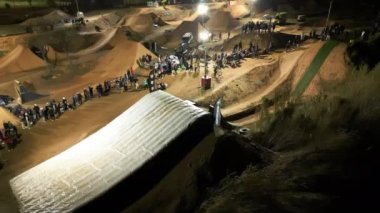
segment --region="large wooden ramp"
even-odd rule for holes
[[[212,132],[212,121],[210,113],[203,110],[162,91],[158,91],[147,95],[107,125],[85,139],[78,144],[12,179],[10,185],[19,203],[21,212],[69,212],[73,211],[94,212],[118,212],[131,204],[147,192],[185,156],[202,139]]]

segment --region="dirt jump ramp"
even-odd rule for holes
[[[30,49],[24,46],[20,45],[18,45],[14,50],[5,56],[1,58],[0,59],[0,76],[21,72],[23,72],[35,70],[39,68],[42,68],[46,66],[46,62],[45,62],[31,51]]]

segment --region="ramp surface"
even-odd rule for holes
[[[92,200],[101,196],[105,197],[109,191],[130,176],[134,176],[134,180],[147,180],[151,177],[147,174],[136,177],[136,173],[140,170],[155,172],[164,167],[161,161],[157,162],[156,156],[161,154],[176,141],[178,145],[170,154],[178,152],[178,147],[182,147],[191,141],[197,140],[197,134],[206,128],[198,127],[200,119],[208,124],[209,113],[162,91],[158,91],[145,96],[138,102],[108,124],[76,145],[14,178],[10,182],[11,187],[19,203],[21,212],[70,212],[84,206]],[[123,194],[115,197],[125,202],[126,197],[133,193],[131,188],[144,187],[144,181],[137,186],[133,185],[121,190]],[[116,211],[113,207],[119,204],[109,203],[98,203],[103,201],[100,198],[96,204],[111,211]],[[195,136],[187,140],[175,140],[192,128],[193,132],[189,135]],[[103,200],[114,202],[113,198]],[[147,169],[147,162],[152,166]],[[164,159],[168,159],[166,154]]]

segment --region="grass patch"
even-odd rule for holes
[[[327,57],[334,48],[338,43],[337,41],[329,40],[322,47],[318,52],[317,54],[308,68],[300,80],[295,89],[294,94],[296,96],[301,96],[304,92],[312,80],[318,72],[323,63]]]

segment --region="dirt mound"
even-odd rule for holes
[[[199,33],[206,30],[198,21],[183,21],[175,30],[171,32],[169,41],[165,46],[173,47],[177,47],[179,44],[183,35],[188,32],[190,32],[192,33],[194,38],[193,39],[194,41],[198,41],[198,37]]]
[[[9,121],[13,124],[15,124],[13,125],[19,124],[19,119],[6,109],[2,107],[0,107],[0,125],[2,129],[2,125],[4,121],[5,122]]]
[[[122,37],[124,33],[120,31],[117,34],[114,42],[119,42],[112,50],[99,60],[95,66],[95,69],[86,74],[81,78],[87,79],[91,82],[95,81],[95,79],[99,79],[103,80],[118,77],[124,74],[128,68],[132,67],[136,70],[138,68],[137,59],[145,54],[150,54],[154,57],[154,54],[144,47],[141,43],[129,40],[126,36]]]
[[[26,35],[18,35],[14,36],[4,36],[0,37],[0,51],[7,52],[9,53],[10,52],[17,47],[18,44],[22,42],[22,41],[24,37],[25,39]]]
[[[226,32],[230,31],[235,28],[239,25],[239,22],[232,17],[230,12],[226,11],[215,11],[210,14],[209,18],[206,23],[206,28],[213,32]]]
[[[0,76],[6,75],[12,73],[23,72],[37,69],[46,66],[46,63],[32,52],[29,48],[19,45],[12,51],[5,56],[1,58],[0,59]]]
[[[243,34],[242,36],[238,35],[228,40],[223,44],[216,47],[216,49],[220,49],[223,46],[226,51],[232,51],[233,47],[241,40],[244,48],[247,48],[250,42],[254,42],[253,43],[258,45],[260,50],[260,51],[266,48],[268,48],[270,42],[272,42],[272,46],[274,49],[278,49],[285,48],[287,43],[289,40],[293,41],[294,39],[294,35],[292,35],[281,33],[274,33],[270,34],[258,34],[254,35],[250,34]]]
[[[99,39],[94,43],[86,48],[78,50],[77,52],[67,53],[62,52],[57,50],[53,47],[49,47],[48,56],[49,60],[60,60],[64,58],[71,57],[78,57],[83,56],[94,53],[94,52],[98,51],[107,45],[112,39],[115,35],[117,31],[117,29],[109,29],[99,35]]]
[[[117,26],[120,21],[125,17],[115,12],[111,13],[108,13],[100,16],[102,17],[98,18],[97,19],[92,21],[91,24],[95,25],[102,29],[108,29],[108,28]]]
[[[279,59],[274,59],[265,65],[255,67],[246,73],[232,80],[226,84],[215,89],[212,93],[201,98],[196,101],[202,106],[206,106],[216,101],[218,98],[223,97],[223,103],[226,105],[230,105],[236,103],[238,99],[243,99],[251,94],[256,92],[268,85],[271,81],[273,76],[278,76],[279,72]]]
[[[21,23],[21,25],[27,26],[44,25],[50,25],[58,23],[65,19],[69,19],[73,18],[72,16],[60,10],[55,10],[41,17],[37,17],[28,19]]]
[[[154,13],[164,21],[179,21],[184,19],[188,17],[192,14],[192,10],[191,10],[184,8],[179,7],[176,5],[169,5],[165,7],[167,8],[166,9],[159,7],[154,9],[153,12]]]
[[[230,7],[231,9],[231,13],[232,17],[237,18],[241,18],[246,17],[250,15],[250,10],[248,6],[243,4],[235,4]]]
[[[95,46],[96,47],[98,43],[102,43],[102,39],[103,35],[99,34],[92,34],[84,35],[69,33],[71,34],[64,35],[61,37],[56,38],[56,43],[53,39],[50,44],[54,49],[60,52],[76,53],[84,49],[90,48]]]
[[[109,42],[109,44],[113,47],[117,46],[120,43],[125,41],[127,37],[126,35],[126,31],[123,29],[118,29],[113,37]]]
[[[125,26],[127,26],[132,30],[138,33],[147,34],[151,33],[153,29],[153,25],[156,24],[159,26],[163,26],[167,24],[166,23],[154,13],[148,13],[146,14],[141,14],[132,16],[126,19],[125,24]]]
[[[153,29],[153,20],[151,16],[147,14],[138,14],[140,15],[132,16],[127,19],[125,25],[129,27],[134,31],[138,33],[145,34],[151,33]]]

